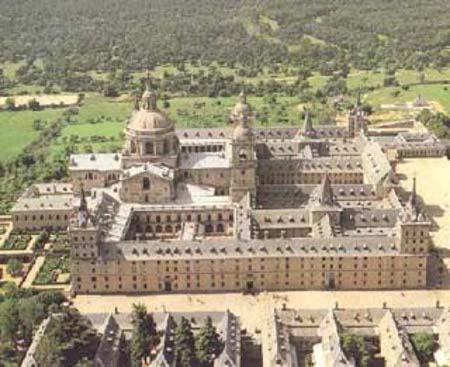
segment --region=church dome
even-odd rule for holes
[[[166,115],[166,114],[162,112],[157,110],[152,110],[142,109],[135,112],[131,118],[128,127],[129,129],[142,131],[163,129],[172,128],[172,123]]]
[[[140,109],[138,101],[135,107],[137,109],[129,120],[128,129],[142,132],[172,128],[173,124],[165,113],[161,111],[157,108],[157,94],[151,87],[150,78],[149,73],[146,78],[146,88],[142,96],[142,106]]]

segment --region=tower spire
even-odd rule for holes
[[[331,185],[331,181],[330,181],[328,173],[326,172],[322,179],[322,181],[319,187],[318,198],[320,204],[325,205],[332,205],[334,202],[334,196]]]
[[[153,111],[157,109],[157,99],[155,91],[152,89],[152,85],[151,81],[152,79],[150,74],[150,70],[147,69],[146,76],[144,77],[145,91],[142,97],[143,103],[143,107],[144,109],[149,111]]]
[[[78,213],[78,225],[81,227],[85,227],[87,226],[89,217],[88,208],[86,197],[83,184],[81,184],[80,195],[80,203]]]
[[[84,189],[84,185],[82,184],[81,183],[80,197],[80,201],[79,212],[87,212],[87,203]]]
[[[356,107],[358,110],[361,106],[361,93],[360,89],[358,89],[356,101]]]
[[[313,127],[311,115],[308,109],[305,109],[304,129],[304,133],[305,135],[309,135],[313,130]]]
[[[413,185],[411,194],[409,198],[409,202],[408,202],[411,208],[417,208],[417,196],[416,181],[416,177],[414,177],[413,180]]]

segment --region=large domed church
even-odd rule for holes
[[[74,293],[245,291],[300,289],[418,288],[426,286],[430,222],[415,195],[405,206],[397,192],[395,167],[387,157],[386,149],[394,149],[391,145],[382,146],[370,132],[364,112],[359,104],[350,112],[348,126],[313,124],[311,113],[306,113],[304,122],[285,127],[253,127],[258,118],[243,91],[230,113],[231,125],[221,128],[185,129],[177,127],[165,111],[158,108],[157,95],[148,76],[144,91],[125,126],[125,142],[121,153],[72,154],[69,165],[74,195],[74,206],[54,196],[48,206],[38,197],[25,198],[17,204],[13,215],[15,226],[37,230],[50,223],[68,226],[71,249],[72,289]],[[426,150],[430,154],[444,154],[438,141],[428,139]],[[405,154],[410,137],[404,135],[399,152]],[[417,150],[417,138],[413,147]]]
[[[147,77],[146,84],[146,89],[142,96],[142,103],[137,102],[135,108],[125,130],[126,142],[123,154],[123,159],[124,169],[138,163],[149,162],[164,164],[169,167],[175,168],[177,164],[179,151],[179,141],[175,131],[175,125],[169,118],[165,112],[157,108],[157,96],[155,92],[151,87],[151,82],[149,77]]]

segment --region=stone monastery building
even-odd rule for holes
[[[395,149],[401,150],[401,155],[443,156],[446,148],[432,134],[383,138],[371,134],[359,102],[350,114],[347,127],[314,125],[308,112],[303,127],[252,128],[254,114],[243,92],[231,113],[233,127],[220,129],[179,129],[157,105],[157,98],[148,81],[146,89],[125,128],[126,143],[121,154],[83,154],[70,156],[71,185],[37,185],[25,193],[12,211],[15,228],[35,230],[49,227],[69,229],[71,247],[72,290],[76,293],[186,292],[248,291],[302,289],[360,289],[419,288],[427,286],[427,267],[431,243],[429,234],[431,223],[422,209],[414,185],[408,199],[401,196],[395,172]]]

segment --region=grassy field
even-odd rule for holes
[[[347,80],[347,86],[349,90],[356,90],[361,88],[363,89],[372,87],[373,88],[380,88],[383,84],[384,74],[380,72],[352,70],[350,74],[348,75]]]
[[[61,116],[63,109],[48,109],[41,111],[24,111],[10,112],[8,111],[0,112],[0,128],[2,132],[0,135],[0,161],[6,161],[12,159],[21,153],[22,149],[34,139],[38,135],[38,131],[35,131],[33,127],[33,122],[38,119],[49,123]]]
[[[423,71],[424,82],[430,82],[450,80],[450,68],[439,71],[435,69],[427,69]],[[422,83],[420,76],[421,73],[414,70],[400,70],[396,72],[396,77],[399,83],[401,84]]]
[[[94,151],[106,151],[111,149],[114,141],[118,141],[126,120],[132,112],[132,105],[131,101],[107,98],[96,94],[88,94],[85,99],[83,104],[79,109],[78,115],[73,116],[70,124],[64,127],[60,137],[52,143],[51,149],[53,153],[57,153],[61,151],[68,142],[79,147],[90,145]]]
[[[427,100],[438,102],[446,112],[450,112],[450,86],[443,84],[430,84],[428,85],[421,85],[410,87],[409,90],[405,91],[400,88],[389,87],[374,91],[367,96],[366,101],[371,104],[377,107],[383,104],[401,103],[414,101],[418,95],[423,95]],[[400,91],[399,96],[394,96],[394,91]]]
[[[178,127],[218,127],[228,124],[230,111],[237,102],[237,97],[231,97],[209,98],[205,97],[188,97],[184,98],[178,98],[170,100],[169,116],[176,121]],[[264,97],[257,97],[251,96],[248,100],[260,118],[254,124],[263,126],[276,125],[294,125],[300,122],[300,108],[297,97],[275,96],[270,98]]]

